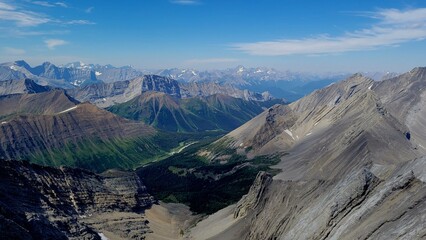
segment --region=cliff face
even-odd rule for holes
[[[148,193],[136,174],[127,172],[110,171],[101,175],[97,175],[87,171],[79,169],[63,168],[57,169],[49,167],[44,167],[20,161],[3,161],[0,167],[0,233],[7,239],[100,239],[98,232],[109,231],[124,238],[130,238],[135,235],[144,236],[147,230],[146,219],[138,212],[148,207],[153,203],[153,199]],[[104,220],[107,214],[112,222],[117,221],[118,226],[111,226]]]

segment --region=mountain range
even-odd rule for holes
[[[109,83],[131,80],[146,75],[157,75],[174,79],[181,83],[213,84],[217,86],[223,86],[236,89],[247,90],[254,92],[267,92],[277,98],[284,98],[290,101],[294,101],[306,95],[315,90],[326,86],[349,76],[349,73],[324,73],[320,74],[286,71],[279,71],[275,69],[263,67],[251,68],[247,68],[243,66],[221,70],[209,70],[201,71],[194,69],[177,69],[177,68],[157,70],[138,70],[130,66],[116,67],[110,65],[90,64],[86,64],[82,62],[75,62],[59,66],[46,62],[36,67],[32,67],[24,61],[18,61],[0,64],[0,79],[7,80],[29,78],[34,80],[41,85],[48,85],[56,87],[66,88],[83,87],[91,84],[100,82]],[[382,80],[397,76],[399,73],[389,72],[367,72],[363,74],[376,80]]]
[[[217,94],[227,95],[236,98],[240,98],[247,101],[253,100],[258,101],[267,101],[272,99],[272,96],[266,92],[262,94],[236,88],[231,85],[222,85],[210,82],[202,83],[182,83],[170,78],[156,75],[145,75],[142,77],[138,77],[130,80],[122,81],[118,81],[110,83],[103,83],[93,84],[82,87],[75,88],[67,90],[67,93],[80,101],[89,101],[98,106],[104,108],[117,104],[126,102],[140,95],[144,92],[151,91],[162,92],[174,97],[179,98],[205,97]]]
[[[426,116],[426,68],[420,67],[382,81],[376,81],[362,74],[354,74],[341,81],[333,82],[293,102],[271,102],[270,96],[239,89],[236,83],[219,83],[212,81],[180,81],[159,75],[145,75],[126,80],[107,83],[102,82],[68,89],[40,85],[24,76],[18,79],[0,81],[0,155],[3,163],[0,167],[0,230],[13,239],[79,239],[121,239],[322,239],[425,239],[426,197]],[[68,67],[84,70],[83,64]],[[169,203],[157,204],[155,198]],[[187,209],[176,202],[188,204]],[[190,211],[207,215],[192,215]]]

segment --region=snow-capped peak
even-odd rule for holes
[[[237,72],[237,73],[241,73],[244,72],[245,68],[243,66],[239,66]]]

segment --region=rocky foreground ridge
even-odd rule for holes
[[[129,172],[123,172],[111,170],[99,175],[94,174],[85,170],[62,167],[58,169],[36,165],[23,161],[2,161],[0,168],[0,230],[3,239],[101,239],[99,233],[106,232],[125,239],[143,239],[148,230],[147,224],[148,222],[140,212],[151,205],[154,201],[136,174]]]
[[[274,153],[284,153],[277,167],[281,172],[274,177],[260,172],[249,193],[236,204],[220,211],[199,223],[186,234],[188,239],[203,239],[206,235],[210,239],[420,239],[426,238],[426,157],[424,148],[425,104],[426,68],[417,68],[405,74],[382,82],[377,82],[357,74],[346,80],[315,92],[287,106],[276,105],[218,141],[235,149],[249,149],[247,156],[253,156]],[[220,157],[220,152],[211,155]],[[217,231],[210,231],[213,225]]]

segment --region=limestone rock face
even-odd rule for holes
[[[272,176],[269,174],[265,172],[259,172],[247,195],[244,195],[242,199],[237,203],[234,213],[234,218],[237,218],[246,216],[247,212],[257,207],[262,198],[264,193],[265,193],[268,186],[272,181]]]
[[[148,207],[154,202],[153,197],[148,194],[145,187],[135,173],[112,171],[99,175],[80,169],[44,167],[21,161],[3,161],[0,167],[0,228],[9,229],[1,233],[7,233],[9,238],[20,239],[100,239],[98,233],[106,229],[124,238],[131,238],[126,232],[140,240],[148,230],[146,219],[141,215],[137,213]],[[119,228],[107,227],[110,223],[120,219],[122,223]],[[111,222],[105,221],[109,218]]]

